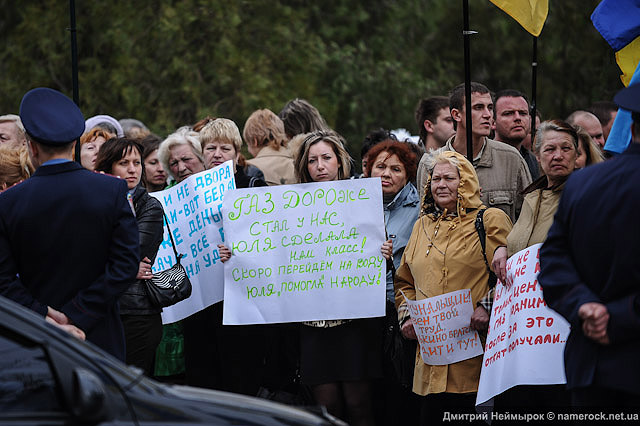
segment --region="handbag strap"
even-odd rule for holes
[[[476,218],[474,225],[479,238],[483,256],[484,262],[489,275],[488,283],[490,288],[492,288],[496,285],[497,281],[497,277],[494,272],[490,269],[486,255],[486,233],[483,218],[484,214],[487,208],[478,210]]]
[[[171,229],[169,225],[168,220],[164,211],[163,209],[163,213],[164,223],[166,224],[172,246],[176,259],[176,263],[180,265],[180,261],[183,256],[182,254],[178,254],[176,246],[172,234]]]

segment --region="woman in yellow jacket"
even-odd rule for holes
[[[422,215],[415,224],[395,278],[395,295],[399,318],[405,338],[417,338],[403,296],[416,301],[463,289],[470,289],[474,312],[469,320],[471,326],[486,336],[490,307],[485,308],[482,303],[490,299],[489,275],[475,223],[479,211],[487,208],[481,203],[479,183],[473,166],[461,155],[451,150],[432,155],[422,208]],[[442,421],[444,411],[474,413],[475,397],[478,387],[482,361],[482,355],[449,365],[428,365],[423,362],[418,350],[416,354],[413,387],[413,393],[425,396],[421,410],[421,425],[434,420]],[[510,219],[502,210],[491,208],[484,212],[483,219],[486,236],[486,261],[491,265],[495,249],[506,245],[506,238],[512,226]]]

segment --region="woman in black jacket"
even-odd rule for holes
[[[126,363],[142,369],[147,376],[152,374],[156,348],[160,341],[162,334],[161,308],[152,305],[147,293],[144,280],[151,278],[151,268],[163,237],[163,210],[159,201],[148,194],[140,184],[144,169],[142,160],[143,146],[135,140],[123,138],[107,140],[100,148],[96,162],[96,170],[112,174],[126,180],[129,190],[129,195],[134,208],[139,229],[140,245],[140,265],[137,278],[119,299],[120,312],[125,332],[126,348]]]

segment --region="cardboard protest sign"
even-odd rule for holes
[[[376,317],[385,315],[386,262],[379,251],[385,237],[380,179],[376,178],[240,189],[225,194],[223,206],[226,243],[233,253],[230,260],[225,264],[225,300],[223,324],[251,324]]]
[[[171,188],[150,194],[161,202],[175,241],[178,253],[185,255],[181,262],[188,274],[193,287],[192,294],[189,298],[174,305],[163,309],[162,316],[164,324],[171,323],[187,317],[223,299],[223,268],[217,246],[225,240],[222,225],[222,203],[223,195],[235,188],[235,184],[232,161],[228,161],[217,167],[191,176]],[[165,225],[163,239],[152,270],[157,272],[170,268],[176,261],[169,236]]]
[[[564,318],[546,306],[537,278],[540,269],[539,258],[539,250],[542,244],[536,244],[513,255],[507,262],[507,281],[512,282],[508,289],[501,282],[497,283],[485,351],[476,404],[481,404],[515,385],[558,384],[566,383],[563,354],[570,327]]]
[[[470,328],[470,320],[474,310],[469,288],[417,301],[406,299],[420,347],[420,351],[423,362],[430,365],[446,365],[472,358],[481,355],[483,351],[478,332]]]

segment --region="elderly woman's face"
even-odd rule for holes
[[[227,161],[232,160],[235,169],[237,154],[234,144],[220,141],[214,141],[207,144],[203,149],[203,154],[206,168],[209,169],[217,166]]]
[[[184,144],[174,146],[170,149],[169,162],[169,167],[171,172],[178,182],[180,182],[192,175],[205,170],[203,164],[200,160],[194,153],[190,145]]]
[[[98,152],[100,148],[105,142],[105,138],[98,136],[92,140],[81,145],[80,161],[82,166],[89,170],[95,170],[95,164],[97,157]]]
[[[407,177],[404,165],[395,154],[391,155],[388,152],[384,151],[378,155],[374,161],[371,172],[371,177],[381,177],[382,189],[383,194],[395,196],[407,183]]]
[[[455,211],[457,202],[458,189],[460,182],[460,178],[458,170],[456,167],[448,163],[438,163],[434,168],[431,179],[431,192],[435,202],[438,207],[451,211]]]
[[[339,164],[337,156],[334,151],[332,145],[323,141],[321,141],[314,144],[309,148],[309,152],[307,164],[307,168],[312,179],[315,182],[333,181],[338,179]]]
[[[543,172],[546,176],[550,186],[560,183],[574,170],[577,156],[576,150],[570,135],[564,132],[560,132],[549,130],[545,135],[537,157]]]

